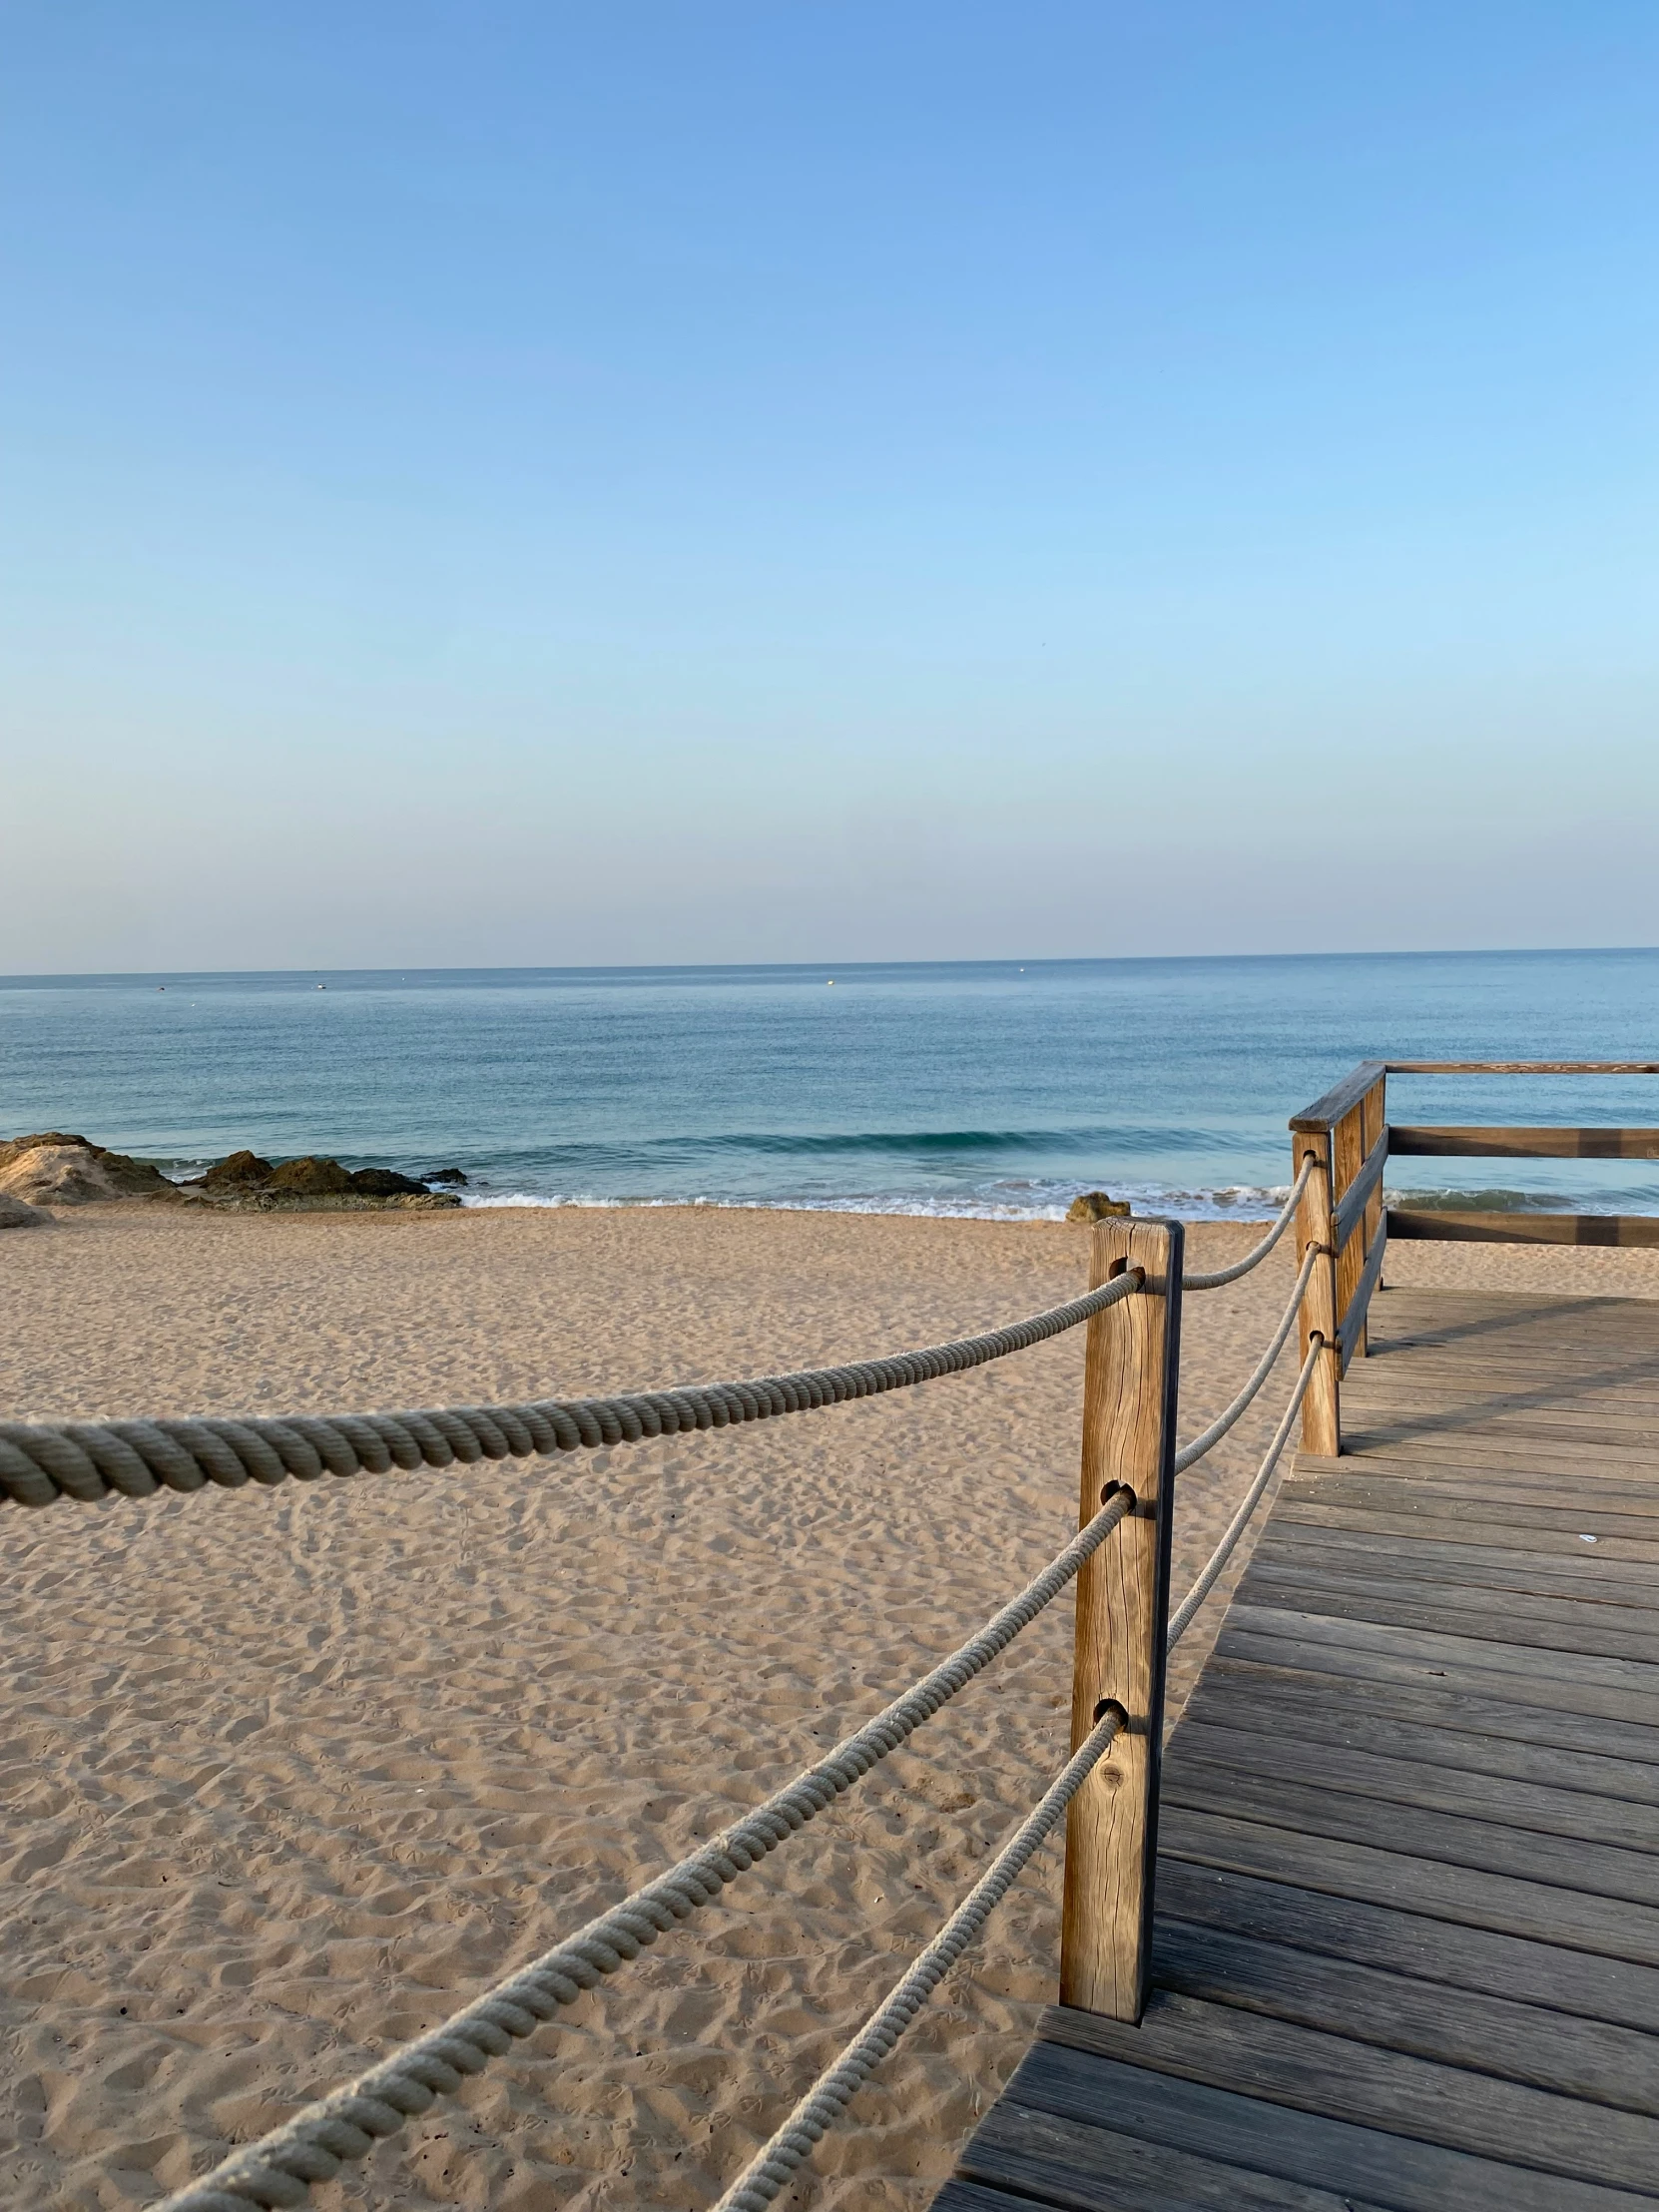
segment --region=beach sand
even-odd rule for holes
[[[558,1459],[7,1514],[1,2003],[9,2058],[0,2097],[0,2174],[16,2207],[142,2205],[457,2006],[761,1799],[959,1642],[1064,1541],[1076,1521],[1081,1331],[961,1379],[766,1425]],[[1059,1303],[1082,1288],[1088,1232],[1061,1226],[689,1209],[184,1218],[169,1212],[90,1208],[0,1241],[0,1407],[19,1418],[428,1405],[661,1385],[839,1361],[962,1335]],[[1070,1594],[887,1764],[705,1912],[312,2199],[319,2206],[652,2207],[697,2212],[713,2200],[983,1869],[1066,1755]],[[785,2203],[921,2208],[1017,2058],[1037,2007],[1054,1995],[1060,1845],[1052,1841]],[[1293,1279],[1289,1243],[1243,1284],[1188,1301],[1182,1434],[1211,1418],[1254,1365]],[[1389,1280],[1659,1296],[1659,1255],[1420,1245],[1390,1252]],[[1186,1588],[1252,1472],[1295,1375],[1291,1353],[1259,1404],[1180,1490],[1174,1588]],[[1256,1233],[1234,1224],[1191,1231],[1193,1265],[1237,1257]],[[1178,1657],[1174,1696],[1188,1688],[1221,1612],[1214,1598]]]

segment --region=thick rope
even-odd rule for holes
[[[228,1487],[338,1476],[578,1450],[748,1422],[879,1394],[978,1367],[1052,1338],[1094,1317],[1145,1284],[1144,1270],[1134,1268],[1066,1305],[986,1335],[880,1360],[758,1380],[597,1398],[393,1413],[237,1419],[204,1418],[42,1424],[0,1423],[0,1494],[20,1504],[44,1507],[64,1496],[93,1502],[113,1493],[147,1497],[163,1486],[190,1493],[212,1482]]]
[[[1173,1465],[1178,1474],[1190,1468],[1230,1430],[1265,1384],[1296,1323],[1303,1297],[1322,1248],[1310,1245],[1288,1307],[1263,1358],[1242,1390],[1208,1427],[1175,1453]]]
[[[1318,1162],[1313,1154],[1309,1154],[1285,1205],[1270,1231],[1242,1260],[1228,1267],[1213,1271],[1182,1274],[1183,1290],[1200,1291],[1221,1287],[1243,1277],[1261,1263],[1276,1246],[1294,1218],[1302,1196]]]
[[[166,2198],[156,2212],[249,2212],[250,2206],[286,2208],[305,2205],[311,2185],[333,2177],[345,2161],[363,2158],[373,2145],[487,2063],[703,1906],[867,1773],[982,1670],[1045,1608],[1134,1506],[1133,1492],[1120,1489],[1015,1599],[939,1666],[750,1815],[442,2023],[214,2168],[208,2175]]]
[[[1290,1400],[1256,1476],[1217,1547],[1167,1625],[1166,1650],[1172,1649],[1187,1629],[1222,1572],[1268,1486],[1292,1429],[1293,1423],[1310,1384],[1325,1338],[1316,1332]]]
[[[913,2022],[926,1999],[976,1936],[1013,1881],[1060,1820],[1073,1796],[1107,1751],[1123,1720],[1115,1709],[1103,1717],[1017,1833],[901,1980],[715,2206],[714,2212],[765,2212],[828,2130]]]

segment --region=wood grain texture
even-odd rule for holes
[[[1394,1156],[1659,1160],[1659,1129],[1626,1127],[1521,1127],[1456,1125],[1396,1126],[1390,1128],[1388,1150]]]
[[[1179,1224],[1107,1220],[1097,1225],[1092,1239],[1091,1288],[1134,1266],[1145,1270],[1146,1288],[1089,1322],[1086,1342],[1079,1525],[1092,1519],[1107,1496],[1121,1486],[1134,1492],[1135,1509],[1083,1567],[1077,1583],[1072,1712],[1073,1750],[1088,1736],[1109,1704],[1120,1706],[1128,1723],[1068,1809],[1060,1984],[1066,2000],[1132,2021],[1140,2015],[1149,1973],[1168,1612],[1183,1240]]]
[[[1291,1117],[1290,1126],[1294,1132],[1322,1133],[1331,1131],[1340,1119],[1366,1096],[1388,1072],[1387,1064],[1380,1061],[1367,1061],[1361,1063],[1329,1091],[1307,1108]]]
[[[1306,1362],[1316,1333],[1325,1340],[1303,1401],[1301,1425],[1303,1449],[1335,1456],[1341,1451],[1341,1357],[1337,1334],[1338,1315],[1332,1190],[1334,1147],[1331,1131],[1298,1132],[1293,1138],[1293,1181],[1311,1156],[1316,1164],[1299,1205],[1296,1227],[1299,1266],[1313,1247],[1322,1255],[1313,1268],[1299,1319],[1300,1354]]]
[[[1364,1163],[1344,1187],[1335,1211],[1335,1231],[1337,1244],[1344,1249],[1367,1219],[1375,1197],[1379,1193],[1388,1154],[1387,1132],[1367,1139],[1365,1132],[1374,1116],[1371,1102],[1376,1094],[1369,1091],[1359,1107],[1361,1141],[1366,1147]]]
[[[1389,1236],[1399,1241],[1469,1241],[1635,1249],[1659,1249],[1659,1217],[1507,1212],[1424,1211],[1388,1208],[1386,1214]]]

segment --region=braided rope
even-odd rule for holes
[[[311,2187],[372,2148],[484,2065],[690,1916],[847,1790],[971,1680],[1045,1608],[1134,1506],[1133,1492],[1120,1489],[1014,1600],[938,1667],[768,1801],[670,1870],[421,2036],[164,2200],[155,2212],[250,2212],[250,2206],[287,2208],[305,2205]]]
[[[717,2203],[713,2212],[764,2212],[912,2023],[926,1999],[975,1936],[1027,1862],[1056,1826],[1073,1796],[1108,1750],[1123,1721],[1116,1708],[1104,1716],[997,1859],[883,2002]]]
[[[1307,1157],[1284,1207],[1267,1236],[1240,1261],[1228,1267],[1208,1272],[1183,1273],[1183,1290],[1200,1291],[1221,1287],[1241,1278],[1260,1264],[1277,1245],[1294,1217],[1302,1196],[1318,1162],[1311,1152]]]
[[[1265,1354],[1244,1387],[1212,1424],[1175,1453],[1174,1472],[1183,1473],[1209,1451],[1229,1431],[1263,1387],[1281,1354],[1298,1317],[1303,1297],[1322,1249],[1316,1245],[1309,1248],[1288,1307]]]
[[[1290,1400],[1252,1484],[1213,1553],[1167,1625],[1166,1650],[1174,1649],[1222,1572],[1270,1482],[1308,1388],[1326,1339],[1317,1331],[1311,1338],[1309,1351]]]
[[[981,1336],[879,1360],[757,1380],[606,1397],[391,1413],[233,1419],[207,1418],[28,1424],[0,1421],[0,1495],[22,1505],[46,1506],[64,1497],[93,1502],[114,1492],[142,1498],[164,1487],[191,1493],[211,1482],[228,1487],[356,1474],[577,1450],[754,1421],[874,1395],[965,1371],[1029,1348],[1093,1318],[1145,1284],[1144,1271],[1133,1267],[1100,1288],[1058,1308]]]

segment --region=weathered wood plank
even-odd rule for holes
[[[1036,2056],[1053,2043],[1318,2115],[1341,2111],[1349,2121],[1579,2184],[1586,2180],[1643,2194],[1659,2184],[1659,2125],[1647,2116],[1593,2106],[1487,2075],[1471,2077],[1456,2068],[1161,1990],[1150,2000],[1140,2028],[1055,2006],[1042,2014]]]
[[[1552,1214],[1517,1211],[1423,1211],[1389,1208],[1384,1210],[1388,1236],[1397,1241],[1469,1241],[1631,1249],[1659,1249],[1659,1217],[1620,1215]]]
[[[1329,1091],[1302,1112],[1292,1116],[1289,1125],[1293,1132],[1322,1133],[1330,1131],[1345,1114],[1364,1102],[1366,1095],[1387,1071],[1385,1063],[1379,1061],[1363,1061]]]
[[[1390,1061],[1385,1063],[1386,1073],[1445,1074],[1603,1074],[1610,1075],[1659,1074],[1659,1062],[1534,1060],[1530,1061]]]
[[[1659,1159],[1659,1129],[1627,1127],[1523,1127],[1455,1125],[1393,1126],[1389,1130],[1389,1152],[1396,1156],[1645,1160]]]
[[[975,2136],[963,2168],[977,2180],[951,2182],[934,2201],[937,2212],[1028,2212],[1031,2202],[1074,2208],[1076,2212],[1231,2212],[1235,2206],[1253,2212],[1361,2212],[1360,2201],[1184,2151],[1004,2100],[998,2103]]]
[[[1306,1739],[1286,1732],[1243,1729],[1190,1716],[1183,1721],[1168,1780],[1187,1802],[1208,1802],[1225,1811],[1239,1808],[1241,1787],[1255,1807],[1263,1802],[1258,1785],[1283,1783],[1327,1797],[1358,1797],[1386,1806],[1445,1815],[1500,1828],[1507,1837],[1547,1837],[1603,1846],[1652,1860],[1659,1855],[1659,1813],[1642,1800],[1563,1789],[1520,1777],[1484,1773],[1467,1766],[1458,1771],[1414,1755],[1414,1746],[1401,1739],[1386,1753]],[[1628,1881],[1631,1872],[1622,1859],[1592,1885],[1607,1895],[1606,1880]],[[1659,1907],[1659,1866],[1644,1870],[1652,1885],[1648,1900]],[[1283,1800],[1283,1813],[1304,1802],[1297,1795]],[[1219,1779],[1224,1773],[1236,1778],[1230,1785]],[[1460,1834],[1451,1848],[1464,1848]]]
[[[1333,1699],[1331,1682],[1312,1675],[1291,1680],[1225,1660],[1205,1672],[1183,1715],[1182,1727],[1199,1724],[1390,1757],[1402,1756],[1458,1774],[1523,1781],[1652,1808],[1659,1819],[1659,1730],[1643,1737],[1648,1758],[1618,1757],[1581,1748],[1576,1728],[1571,1742],[1535,1707],[1498,1708],[1479,1700],[1480,1732],[1472,1726],[1476,1716],[1454,1694],[1419,1692],[1410,1701],[1397,1692],[1393,1711],[1371,1710],[1362,1696]],[[1490,1725],[1494,1711],[1501,1712],[1508,1725],[1501,1733]]]
[[[1092,1521],[1110,1494],[1126,1488],[1136,1501],[1127,1518],[1083,1566],[1076,1583],[1071,1740],[1075,1752],[1112,1706],[1122,1715],[1122,1731],[1069,1806],[1062,1915],[1061,1990],[1065,1999],[1134,2020],[1144,1999],[1151,1936],[1165,1681],[1184,1232],[1177,1222],[1102,1221],[1092,1235],[1090,1284],[1094,1288],[1130,1268],[1143,1271],[1144,1289],[1089,1321],[1086,1338],[1079,1526]]]
[[[1364,1161],[1343,1192],[1334,1215],[1335,1234],[1339,1249],[1346,1248],[1367,1217],[1373,1195],[1379,1190],[1386,1164],[1388,1149],[1386,1132],[1382,1137],[1374,1137],[1366,1147]],[[1362,1145],[1366,1143],[1362,1118]],[[1362,1102],[1362,1116],[1366,1108]]]
[[[1624,1795],[1645,1791],[1648,1783],[1633,1778],[1659,1763],[1659,1726],[1572,1711],[1570,1727],[1561,1725],[1524,1677],[1493,1677],[1491,1686],[1474,1689],[1446,1677],[1443,1670],[1417,1670],[1407,1679],[1362,1671],[1373,1663],[1361,1654],[1361,1669],[1333,1665],[1330,1649],[1310,1654],[1298,1648],[1296,1665],[1239,1657],[1219,1648],[1210,1655],[1188,1712],[1198,1709],[1201,1697],[1251,1693],[1260,1699],[1295,1698],[1327,1715],[1334,1728],[1350,1723],[1362,1733],[1375,1720],[1449,1734],[1479,1745],[1492,1760],[1507,1758],[1514,1745],[1543,1745],[1542,1758],[1564,1761],[1564,1775],[1579,1756],[1614,1763],[1633,1774]],[[1604,1794],[1622,1794],[1609,1786]]]
[[[1341,1680],[1421,1688],[1448,1688],[1565,1717],[1555,1732],[1578,1735],[1579,1725],[1597,1721],[1625,1725],[1651,1723],[1656,1709],[1652,1695],[1644,1690],[1584,1683],[1580,1678],[1557,1681],[1533,1657],[1529,1667],[1484,1669],[1465,1661],[1453,1667],[1435,1661],[1442,1655],[1422,1651],[1420,1633],[1400,1631],[1392,1647],[1386,1639],[1397,1632],[1378,1630],[1375,1640],[1344,1642],[1334,1637],[1320,1639],[1241,1624],[1229,1614],[1215,1649],[1225,1659],[1315,1673]],[[1338,1631],[1353,1624],[1331,1623]]]
[[[1160,1892],[1168,1925],[1190,1924],[1482,1994],[1659,2036],[1659,1969],[1479,1926],[1471,1926],[1349,1895],[1302,1888],[1189,1860],[1168,1859],[1160,1870]]]
[[[1441,1523],[1449,1534],[1453,1529],[1486,1548],[1511,1548],[1523,1553],[1569,1557],[1584,1555],[1579,1548],[1583,1531],[1567,1528],[1540,1529],[1534,1525],[1489,1521],[1472,1515],[1460,1522],[1448,1520]],[[1432,1531],[1422,1516],[1411,1512],[1364,1512],[1348,1506],[1329,1506],[1305,1500],[1282,1500],[1275,1513],[1287,1522],[1311,1527],[1374,1530],[1382,1535],[1409,1536]],[[1659,1561],[1659,1542],[1599,1533],[1595,1557],[1646,1564]]]
[[[1165,1805],[1263,1822],[1310,1837],[1361,1845],[1417,1861],[1458,1867],[1659,1911],[1659,1863],[1652,1854],[1457,1814],[1390,1799],[1352,1795],[1336,1787],[1292,1782],[1266,1765],[1253,1772],[1189,1754],[1165,1771]]]
[[[1430,1631],[1351,1620],[1304,1609],[1261,1607],[1236,1599],[1222,1633],[1251,1630],[1312,1643],[1335,1643],[1411,1658],[1444,1669],[1449,1675],[1509,1673],[1531,1678],[1545,1672],[1554,1685],[1631,1691],[1650,1700],[1659,1699],[1659,1667],[1643,1661],[1581,1653],[1559,1653],[1541,1670],[1535,1647],[1441,1630]],[[1659,1710],[1659,1704],[1649,1704],[1648,1713]]]
[[[1379,1227],[1351,1294],[1344,1305],[1338,1335],[1341,1374],[1345,1377],[1354,1358],[1365,1349],[1368,1339],[1368,1317],[1370,1305],[1383,1266],[1386,1247],[1386,1230],[1384,1222]],[[1358,1246],[1350,1245],[1349,1251],[1358,1251]]]
[[[1568,2015],[1551,2005],[1510,2000],[1318,1954],[1298,1946],[1165,1919],[1156,1945],[1156,1979],[1162,1988],[1210,2003],[1229,2004],[1323,2032],[1348,2036],[1400,2053],[1652,2117],[1659,2116],[1659,2038],[1647,2033]]]
[[[1007,2092],[1012,2103],[1106,2129],[1127,2133],[1313,2187],[1327,2187],[1357,2203],[1373,2197],[1399,2212],[1629,2212],[1632,2206],[1652,2207],[1653,2198],[1445,2149],[1439,2145],[1332,2118],[1044,2040],[1034,2045]]]
[[[1426,1575],[1411,1581],[1342,1575],[1326,1569],[1286,1570],[1253,1561],[1239,1592],[1243,1604],[1319,1612],[1326,1617],[1439,1631],[1448,1617],[1456,1617],[1460,1635],[1540,1650],[1628,1658],[1659,1665],[1659,1627],[1649,1615],[1630,1608],[1598,1607],[1590,1619],[1580,1602],[1513,1592],[1484,1591],[1470,1585],[1436,1584]]]
[[[1322,1836],[1270,1819],[1171,1804],[1164,1812],[1165,1858],[1181,1860],[1503,1934],[1659,1968],[1659,1913],[1651,1908],[1525,1877],[1414,1855],[1404,1843],[1398,1850],[1339,1837]]]
[[[1501,1589],[1529,1590],[1576,1598],[1585,1603],[1659,1606],[1659,1565],[1603,1558],[1596,1546],[1563,1556],[1466,1543],[1456,1534],[1404,1538],[1354,1532],[1339,1526],[1273,1519],[1262,1532],[1253,1558],[1262,1562],[1305,1562],[1339,1567],[1362,1564],[1367,1572]]]

